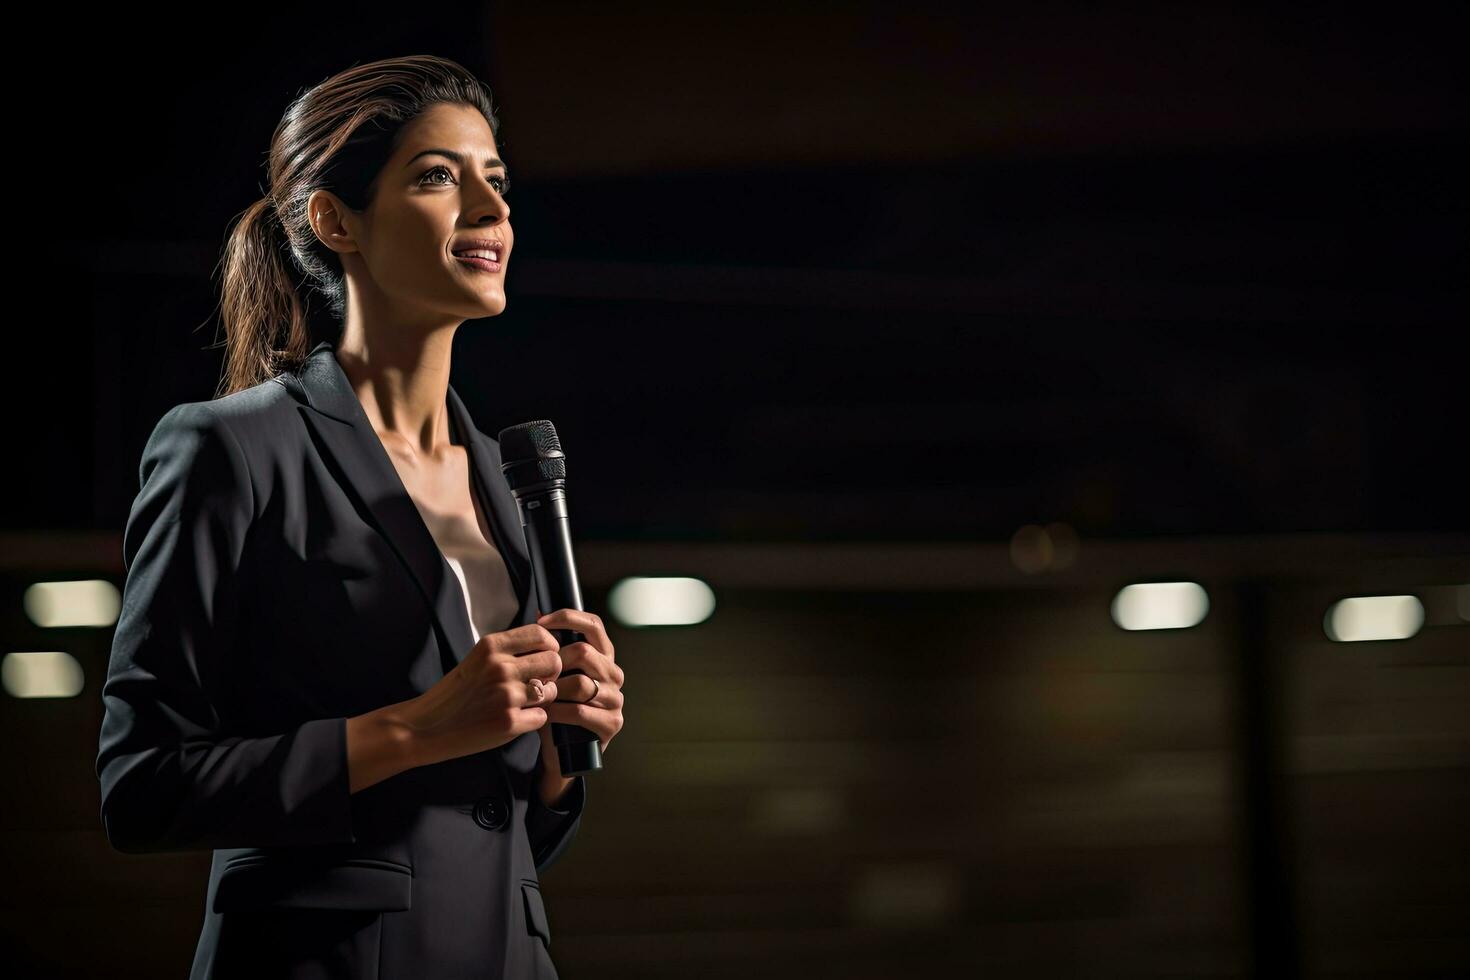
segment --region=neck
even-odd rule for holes
[[[361,331],[346,330],[334,354],[364,408],[365,414],[379,433],[396,435],[430,457],[446,449],[451,443],[446,401],[450,373],[453,330],[440,330],[427,335],[410,335],[406,332],[368,337]]]

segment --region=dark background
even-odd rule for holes
[[[293,95],[351,63],[420,50],[455,58],[485,77],[501,109],[518,247],[505,316],[465,324],[457,341],[455,382],[488,432],[534,417],[554,418],[582,482],[578,525],[585,536],[1002,539],[1027,520],[1064,520],[1092,535],[1466,529],[1465,486],[1449,476],[1465,446],[1466,155],[1452,21],[1414,5],[1390,13],[1188,5],[1146,13],[1041,4],[965,13],[966,7],[840,4],[752,14],[735,5],[446,6],[421,15],[230,11],[198,44],[160,45],[118,23],[91,21],[86,73],[100,88],[32,159],[30,187],[73,188],[43,226],[92,243],[60,252],[67,325],[40,338],[66,379],[93,382],[49,406],[31,464],[53,476],[6,517],[12,527],[113,528],[125,517],[142,441],[167,406],[212,394],[219,375],[213,271],[231,218],[261,194],[269,134]]]
[[[639,571],[699,574],[718,590],[721,616],[699,629],[617,633],[630,678],[629,725],[592,790],[582,840],[546,880],[558,962],[567,976],[888,975],[986,967],[998,974],[1444,976],[1468,969],[1464,826],[1470,825],[1470,631],[1446,590],[1470,581],[1466,479],[1466,155],[1461,32],[1451,6],[1323,7],[863,4],[776,6],[558,3],[218,10],[210,22],[106,11],[62,28],[69,54],[44,98],[29,99],[13,153],[15,229],[41,243],[20,290],[42,290],[15,342],[7,580],[14,596],[38,574],[122,578],[120,543],[145,438],[169,406],[212,396],[220,374],[216,264],[231,220],[263,193],[269,134],[294,95],[351,64],[417,52],[453,57],[488,81],[501,111],[516,246],[504,316],[465,323],[456,340],[454,383],[483,431],[550,417],[568,451],[590,595]],[[31,892],[6,900],[22,952],[57,969],[178,976],[197,936],[208,855],[122,857],[102,840],[91,764],[110,632],[44,638],[10,603],[7,649],[71,649],[87,668],[88,688],[71,706],[3,700],[11,763],[7,846]],[[1141,637],[1114,629],[1106,605],[1120,584],[1151,575],[1189,576],[1211,586],[1211,617],[1195,631]],[[1326,604],[1355,590],[1426,595],[1426,631],[1404,642],[1332,645],[1320,633]],[[1081,542],[1074,566],[1037,578],[1014,567],[1009,542],[1023,524],[1070,525]],[[94,955],[59,942],[66,925],[98,936]]]

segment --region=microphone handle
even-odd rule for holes
[[[536,582],[536,588],[542,614],[563,608],[583,610],[577,573],[571,545],[565,490],[557,486],[543,492],[526,495],[521,508],[524,529]],[[552,733],[562,777],[570,777],[597,771],[603,768],[600,744],[597,734],[581,726],[552,722]],[[575,630],[560,628],[551,630],[561,646],[584,641],[586,636]],[[562,677],[586,673],[579,668],[563,671]]]

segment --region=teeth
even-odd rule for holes
[[[457,256],[466,257],[476,257],[486,259],[492,261],[498,261],[498,252],[491,250],[467,250],[454,252]]]

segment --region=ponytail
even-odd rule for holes
[[[226,362],[218,396],[249,388],[303,362],[314,343],[290,262],[288,241],[273,201],[268,195],[245,210],[230,235],[224,252],[221,311],[226,340]]]

